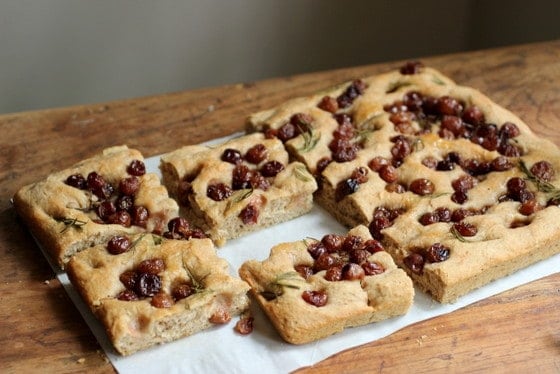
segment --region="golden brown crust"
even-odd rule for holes
[[[70,279],[87,304],[104,325],[108,335],[118,352],[126,356],[139,350],[194,334],[213,325],[211,321],[213,316],[220,313],[231,318],[239,314],[248,308],[249,300],[246,294],[250,287],[246,283],[229,275],[229,267],[226,261],[218,257],[210,239],[168,240],[152,234],[137,234],[129,237],[134,246],[123,254],[115,255],[108,253],[106,245],[102,244],[81,252],[73,257],[68,264],[67,270]],[[140,261],[156,259],[162,259],[166,268],[157,274],[161,280],[161,292],[171,296],[174,287],[182,283],[196,284],[198,288],[196,293],[183,299],[176,300],[171,307],[161,308],[153,306],[149,297],[134,301],[122,301],[115,297],[126,288],[118,278],[123,272],[136,269]]]
[[[288,155],[278,139],[265,139],[261,133],[236,138],[216,147],[188,146],[162,156],[160,166],[163,176],[163,181],[172,195],[180,201],[181,213],[191,221],[202,227],[211,238],[219,245],[223,245],[226,240],[297,217],[308,212],[312,207],[312,195],[318,185],[302,164],[295,162],[289,163]],[[249,187],[241,189],[233,189],[230,197],[220,201],[215,201],[207,196],[208,185],[219,183],[232,187],[232,172],[236,166],[232,163],[221,161],[220,157],[226,148],[236,149],[243,155],[252,147],[258,144],[264,145],[268,153],[267,158],[256,165],[244,161],[243,164],[254,171],[262,167],[266,162],[279,161],[285,168],[275,176],[266,178],[270,186],[266,189]],[[245,223],[241,217],[242,213],[249,206],[254,206],[259,216],[255,222]],[[179,188],[179,184],[186,179],[190,185],[187,197]]]
[[[334,137],[333,132],[338,128],[338,123],[332,114],[318,107],[322,98],[328,96],[334,98],[342,94],[353,82],[349,81],[310,96],[297,98],[288,101],[275,108],[250,115],[247,120],[247,128],[248,132],[281,128],[294,114],[305,113],[313,118],[311,125],[314,140],[313,145],[309,147],[308,134],[304,133],[289,140],[284,144],[292,157],[304,163],[312,173],[316,173],[317,163],[322,157],[333,158],[329,146]],[[388,117],[383,108],[385,104],[401,98],[402,94],[418,85],[426,86],[438,82],[436,86],[446,87],[454,84],[451,80],[434,69],[425,68],[422,74],[408,75],[403,75],[396,71],[360,79],[367,87],[363,94],[359,95],[350,106],[338,110],[336,114],[347,114],[352,116],[356,131],[354,141],[365,141],[370,145],[376,144],[378,139],[372,139],[371,136],[378,137],[386,135],[390,130],[381,128],[378,122],[381,116]]]
[[[272,248],[269,257],[261,262],[251,260],[244,263],[239,270],[240,277],[250,284],[252,293],[272,322],[283,339],[294,344],[302,344],[317,340],[339,332],[348,327],[358,326],[405,314],[412,304],[414,293],[412,283],[403,270],[397,268],[389,254],[383,251],[372,254],[367,259],[381,265],[385,270],[382,274],[366,276],[363,280],[341,281],[326,281],[324,269],[305,279],[293,269],[297,265],[311,265],[314,261],[308,251],[308,246],[313,240],[305,240],[297,242],[280,244]],[[307,290],[316,291],[325,291],[328,296],[328,301],[326,305],[318,307],[311,305],[302,299],[302,293]],[[372,239],[366,227],[360,226],[350,231],[348,235],[357,235],[365,240]],[[277,297],[266,296],[272,291]]]
[[[135,205],[144,205],[151,214],[145,228],[137,226],[125,227],[115,224],[99,224],[95,222],[98,218],[92,208],[98,200],[91,192],[72,187],[65,183],[66,177],[79,173],[85,177],[94,170],[116,189],[121,179],[130,176],[127,172],[127,166],[134,160],[143,160],[142,155],[136,150],[130,149],[125,146],[107,148],[102,153],[81,162],[67,169],[51,174],[44,180],[21,188],[14,197],[14,205],[16,210],[48,253],[63,268],[73,254],[93,245],[107,241],[110,237],[119,233],[131,233],[145,231],[161,231],[169,219],[178,215],[178,207],[175,201],[171,199],[155,174],[146,174],[140,177],[140,186],[135,198]]]
[[[333,158],[333,153],[328,149],[338,125],[335,116],[317,107],[324,96],[338,97],[344,90],[340,87],[311,96],[292,100],[274,109],[255,114],[249,118],[249,128],[253,130],[279,129],[297,113],[310,114],[313,131],[319,140],[314,148],[306,152],[297,151],[305,140],[302,134],[285,143],[292,157],[302,161],[319,177],[321,189],[316,193],[317,202],[348,228],[360,224],[368,225],[373,221],[375,208],[383,207],[402,211],[390,226],[381,230],[384,243],[398,265],[403,267],[421,287],[440,302],[452,302],[458,297],[493,280],[560,251],[560,223],[557,219],[560,184],[560,151],[549,140],[538,138],[522,120],[474,89],[458,85],[437,71],[423,67],[417,74],[404,75],[397,71],[363,79],[367,87],[348,108],[336,111],[351,116],[354,129],[352,141],[358,148],[355,158],[345,162],[331,162],[321,173],[317,172],[317,161],[323,158]],[[484,126],[494,126],[498,137],[505,137],[498,132],[508,122],[515,124],[520,133],[508,140],[497,139],[519,150],[518,154],[483,144],[470,134],[456,135],[442,130],[442,118],[418,113],[403,104],[408,92],[417,92],[423,97],[439,98],[450,97],[458,100],[464,109],[477,107],[484,116]],[[527,173],[522,170],[521,161],[529,170],[536,162],[549,161],[557,175],[548,183],[558,196],[556,204],[549,204],[554,193],[541,191],[535,182],[527,181],[528,189],[533,193],[538,207],[535,212],[520,213],[521,202],[507,198],[507,181],[515,177],[527,179]],[[477,227],[478,233],[464,242],[451,232],[454,222],[441,222],[425,226],[418,221],[423,214],[434,212],[437,208],[478,210],[485,212],[462,220]],[[450,259],[442,262],[426,264],[421,273],[411,271],[402,260],[410,254],[420,252],[435,243],[442,243],[451,249]],[[463,162],[472,159],[485,164],[505,155],[512,167],[506,170],[474,173]],[[468,190],[466,202],[451,200],[455,191],[452,182],[469,173],[475,175],[476,186]],[[370,163],[375,157],[382,157],[396,168],[397,180],[390,185]],[[452,151],[460,156],[461,161],[455,162],[450,171],[426,167],[427,159],[443,161]],[[423,177],[433,183],[434,190],[426,196],[411,192],[412,181]],[[411,152],[402,160],[395,161],[395,137],[405,138]],[[345,191],[343,184],[353,178],[351,173],[360,168],[367,172],[367,181],[357,185],[353,181]],[[353,82],[346,82],[342,87],[349,87]]]

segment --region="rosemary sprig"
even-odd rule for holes
[[[139,235],[137,239],[132,242],[129,248],[129,250],[131,250],[135,248],[138,244],[140,242],[148,235],[151,235],[152,240],[154,245],[161,245],[163,241],[163,237],[153,234],[151,234],[143,233]]]
[[[357,131],[354,137],[354,141],[357,143],[363,144],[364,143],[368,140],[371,135],[375,130],[369,129],[361,129]]]
[[[300,287],[296,285],[289,283],[291,281],[301,281],[301,277],[300,277],[299,273],[292,271],[293,272],[289,272],[281,274],[277,276],[274,283],[277,285],[294,289],[299,289]]]
[[[195,290],[195,293],[200,293],[204,291],[205,289],[201,282],[193,276],[193,275],[185,262],[184,257],[183,260],[183,268],[187,274],[188,277],[193,289]],[[209,275],[205,275],[202,279],[206,278]]]
[[[453,226],[451,226],[450,231],[453,236],[458,240],[461,242],[468,243],[485,242],[489,241],[498,240],[497,238],[487,238],[479,240],[470,240],[466,239],[463,235],[459,233],[457,229]]]
[[[71,227],[81,228],[83,226],[88,222],[84,221],[83,221],[76,218],[62,218],[60,221],[65,224],[65,226],[60,232],[60,233],[64,233],[66,231]]]
[[[296,272],[287,272],[276,276],[274,280],[268,284],[265,290],[259,293],[268,301],[270,301],[275,299],[283,294],[284,288],[299,289],[301,287],[292,282],[299,282],[303,281],[300,275]]]
[[[309,247],[310,244],[313,244],[307,241],[309,240],[313,242],[315,242],[319,241],[315,238],[311,237],[307,237],[303,239],[302,240],[303,244],[307,247]]]
[[[240,190],[240,193],[235,197],[231,200],[235,203],[237,203],[247,198],[252,194],[254,190],[251,187],[250,189],[242,190]]]
[[[404,87],[409,86],[413,83],[407,82],[397,81],[391,83],[386,91],[386,93],[392,93],[397,91],[401,88]]]
[[[449,192],[439,192],[437,193],[430,194],[428,195],[424,195],[432,199],[440,198],[439,197],[448,195],[452,194]]]
[[[441,85],[445,85],[445,82],[438,77],[434,75],[433,77],[432,75],[432,81],[436,84]]]
[[[226,206],[225,211],[226,212],[227,212],[231,209],[238,203],[246,199],[250,196],[251,196],[253,192],[253,188],[249,188],[251,189],[244,189],[236,191],[235,193],[231,195]]]
[[[524,161],[520,159],[519,164],[520,169],[525,175],[527,180],[531,182],[536,186],[538,190],[546,194],[550,194],[552,200],[560,199],[560,189],[556,187],[550,183],[543,180],[535,176],[527,167]]]
[[[466,243],[470,243],[474,242],[474,241],[466,239],[456,228],[453,224],[450,229],[451,235],[452,233],[454,237],[461,242]]]
[[[142,233],[137,239],[132,242],[129,248],[129,250],[130,250],[134,249],[137,245],[146,235],[146,233]]]
[[[315,148],[321,137],[320,133],[315,134],[315,132],[311,126],[307,124],[305,131],[302,131],[303,141],[304,141],[302,146],[297,149],[301,152],[308,152]]]
[[[152,234],[152,238],[155,245],[160,245],[162,244],[164,239],[163,237],[158,235]]]
[[[308,182],[313,180],[313,178],[308,172],[306,167],[302,165],[299,165],[294,168],[294,176],[298,179],[304,182]]]

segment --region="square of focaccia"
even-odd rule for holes
[[[69,279],[104,327],[116,350],[124,356],[152,346],[168,342],[191,335],[217,324],[227,323],[233,317],[248,309],[249,301],[247,294],[249,287],[246,283],[229,275],[229,264],[216,255],[211,239],[170,240],[151,234],[136,234],[128,236],[119,236],[118,246],[126,239],[127,243],[119,255],[108,249],[114,239],[79,253],[70,260],[67,267]]]
[[[93,245],[105,242],[116,233],[152,232],[163,233],[170,218],[178,216],[178,205],[169,195],[156,174],[146,173],[142,153],[124,146],[119,146],[106,149],[101,153],[76,164],[69,168],[51,174],[44,180],[21,188],[14,197],[14,207],[31,231],[51,257],[63,268],[74,254]]]
[[[247,132],[263,132],[269,137],[276,137],[283,142],[292,157],[304,163],[313,174],[319,174],[330,163],[346,163],[355,159],[363,149],[376,142],[375,138],[392,132],[379,124],[379,118],[386,115],[383,104],[399,99],[406,90],[416,84],[430,84],[445,85],[454,84],[451,80],[433,69],[423,67],[420,74],[403,74],[399,70],[380,75],[365,77],[342,83],[307,96],[291,99],[273,108],[250,115],[247,120]]]
[[[373,239],[364,225],[353,229],[345,236],[329,234],[320,240],[308,239],[296,242],[278,244],[271,249],[270,256],[262,262],[251,260],[244,263],[239,270],[240,277],[250,284],[252,293],[283,339],[292,344],[302,344],[318,340],[339,332],[346,328],[363,325],[404,314],[408,311],[413,301],[414,293],[412,282],[403,270],[398,268],[379,242]]]
[[[288,155],[279,139],[267,139],[261,134],[253,134],[233,139],[216,147],[188,146],[162,156],[160,167],[163,177],[163,182],[178,201],[181,208],[181,214],[202,228],[218,245],[222,245],[228,240],[259,229],[295,218],[306,213],[313,207],[313,193],[317,188],[316,182],[306,169],[304,165],[298,162],[289,162]]]

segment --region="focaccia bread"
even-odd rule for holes
[[[72,283],[96,316],[103,324],[114,347],[121,355],[127,355],[143,349],[191,335],[217,324],[226,323],[249,307],[248,288],[246,283],[229,275],[229,264],[217,256],[211,239],[169,240],[153,234],[135,234],[115,237],[108,242],[78,253],[68,262],[67,273]],[[115,252],[115,246],[123,249]]]
[[[262,134],[253,134],[236,138],[216,147],[188,146],[162,156],[160,166],[163,177],[163,182],[181,206],[181,214],[202,228],[218,245],[222,245],[229,239],[235,238],[247,233],[297,217],[306,213],[312,208],[313,198],[312,194],[317,188],[315,180],[300,162],[289,162],[288,155],[279,139],[265,139]]]
[[[293,158],[305,163],[312,173],[319,174],[330,163],[346,163],[357,158],[361,150],[377,143],[380,137],[385,138],[390,130],[381,125],[380,118],[388,115],[384,109],[384,103],[400,99],[403,93],[415,85],[429,85],[434,83],[438,86],[453,85],[452,81],[434,69],[422,68],[421,73],[413,74],[409,67],[404,67],[399,71],[362,78],[340,84],[336,86],[305,97],[294,98],[274,108],[249,115],[247,122],[247,132],[262,132],[269,138],[278,138],[283,142]],[[411,131],[419,130],[416,128],[405,129]]]
[[[474,89],[458,85],[437,71],[415,63],[410,63],[395,71],[347,83],[341,88],[288,102],[276,109],[256,114],[249,121],[252,128],[280,138],[293,122],[305,122],[306,131],[285,141],[293,156],[305,162],[319,180],[320,189],[316,194],[317,201],[348,228],[360,224],[368,225],[373,236],[381,240],[398,265],[403,267],[418,285],[440,302],[452,302],[458,297],[480,286],[560,251],[560,179],[560,150],[549,141],[536,136],[522,120]],[[311,138],[317,139],[304,153],[298,145]],[[353,98],[348,105],[345,97],[349,91]]]
[[[411,280],[402,269],[397,268],[390,255],[384,251],[382,245],[371,237],[366,226],[360,226],[353,229],[345,236],[332,234],[326,235],[320,240],[308,239],[296,242],[278,244],[271,249],[270,256],[262,262],[251,260],[244,263],[239,270],[240,277],[250,284],[252,293],[283,339],[292,344],[302,344],[318,340],[339,332],[348,327],[358,326],[405,314],[413,303],[414,291]]]
[[[62,268],[74,254],[84,249],[107,241],[112,235],[139,232],[151,232],[162,233],[171,218],[178,216],[178,205],[169,195],[156,174],[146,173],[142,153],[124,146],[118,146],[106,149],[102,153],[81,162],[67,169],[51,174],[44,180],[21,188],[14,197],[15,209],[44,248]]]

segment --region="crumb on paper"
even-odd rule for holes
[[[78,364],[84,364],[86,360],[86,359],[82,357],[81,359],[80,357],[77,361]]]

